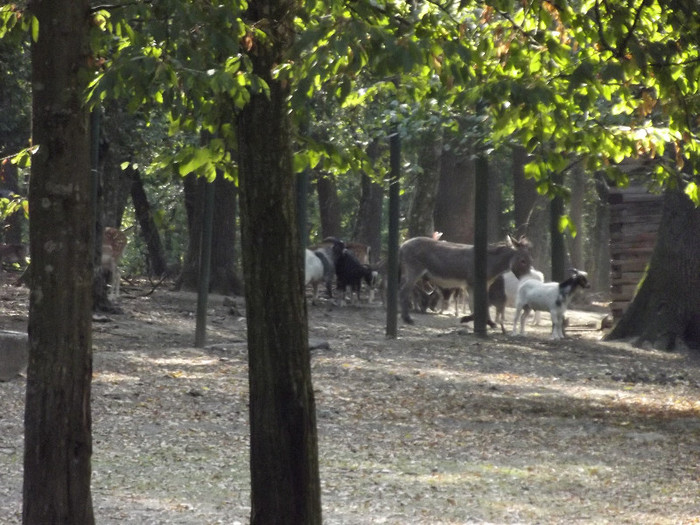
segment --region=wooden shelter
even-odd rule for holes
[[[663,206],[663,196],[649,193],[644,186],[631,186],[626,188],[610,188],[608,201],[610,206],[611,308],[614,319],[619,319],[635,295],[638,286],[645,273],[655,244]]]

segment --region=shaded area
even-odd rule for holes
[[[688,354],[642,350],[626,344],[599,343],[600,332],[588,328],[594,313],[570,312],[572,337],[560,343],[550,341],[548,319],[519,339],[495,334],[484,340],[467,333],[454,316],[419,315],[415,326],[400,325],[397,341],[384,337],[385,311],[378,305],[338,308],[325,301],[309,309],[311,338],[329,345],[312,352],[312,371],[317,407],[324,519],[329,524],[402,523],[463,523],[472,521],[569,523],[575,519],[607,523],[685,523],[700,515],[697,492],[700,481],[700,364]],[[209,312],[209,348],[193,350],[195,295],[161,289],[146,298],[133,286],[124,286],[121,305],[126,313],[94,326],[95,356],[93,386],[94,441],[93,494],[98,523],[247,523],[249,514],[248,405],[245,323],[236,308],[214,295]],[[0,477],[0,523],[20,523],[22,431],[24,383],[18,380],[0,384]],[[21,329],[23,292],[4,286],[0,290],[0,319],[7,328]]]

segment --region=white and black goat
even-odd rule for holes
[[[305,285],[311,284],[312,288],[312,304],[314,304],[317,297],[318,287],[319,284],[325,282],[326,278],[322,256],[306,248],[305,253]]]
[[[362,264],[351,250],[348,249],[343,241],[336,240],[333,245],[333,249],[335,261],[335,269],[337,281],[336,285],[341,294],[340,305],[344,305],[345,297],[347,288],[350,287],[351,291],[351,302],[354,302],[353,291],[359,302],[362,282],[364,280],[370,289],[371,296],[372,286],[375,276],[371,268],[368,264]]]
[[[520,335],[524,334],[525,319],[531,310],[540,311],[550,311],[552,323],[552,339],[560,339],[564,337],[563,331],[564,315],[575,291],[579,288],[589,288],[587,272],[571,269],[572,274],[570,278],[560,283],[554,282],[543,283],[534,279],[526,280],[519,285],[515,305],[515,315],[512,335],[517,335],[517,324],[520,319]]]

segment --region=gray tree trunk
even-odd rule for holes
[[[30,345],[26,392],[23,509],[23,524],[94,524],[90,487],[92,446],[90,397],[92,368],[92,305],[94,220],[91,202],[91,165],[87,110],[83,102],[87,74],[84,70],[89,52],[89,0],[37,0],[31,3],[32,13],[38,18],[40,30],[38,40],[32,44],[33,142],[39,149],[32,159],[29,201],[31,213],[30,240],[32,257],[28,332]]]
[[[251,58],[254,73],[264,80],[270,88],[269,93],[252,93],[250,101],[238,115],[240,204],[241,210],[241,238],[245,284],[250,393],[251,524],[321,524],[321,505],[314,395],[312,386],[302,259],[302,248],[297,224],[296,185],[292,165],[290,124],[288,120],[288,82],[272,78],[272,68],[284,61],[284,52],[292,44],[295,3],[290,0],[252,0],[246,14],[248,20],[267,20],[258,30],[268,32],[267,39],[257,39]]]

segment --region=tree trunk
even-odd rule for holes
[[[419,236],[431,236],[435,230],[433,217],[440,175],[440,161],[442,146],[442,138],[431,134],[426,134],[423,146],[419,148],[419,163],[420,169],[416,176],[413,186],[414,190],[409,210],[407,216],[408,238]]]
[[[435,230],[443,233],[442,239],[453,242],[472,244],[474,239],[474,195],[473,191],[474,181],[474,163],[466,153],[458,155],[451,149],[442,151],[440,174],[434,212],[434,222]]]
[[[4,219],[3,224],[2,232],[0,232],[0,241],[10,244],[22,244],[22,225],[24,217],[20,207],[16,212]],[[17,174],[18,170],[16,165],[9,162],[5,162],[0,165],[0,184],[4,190],[11,192],[18,195],[20,193]]]
[[[167,271],[167,264],[159,233],[152,215],[150,204],[147,197],[139,171],[130,167],[126,170],[131,177],[132,183],[130,192],[136,216],[139,223],[141,233],[148,250],[148,266],[149,274],[159,276],[164,275]]]
[[[583,240],[585,236],[583,216],[584,200],[586,192],[586,183],[585,172],[581,163],[577,163],[570,172],[570,183],[571,197],[569,203],[569,216],[574,223],[577,230],[577,234],[575,238],[569,233],[566,238],[569,249],[570,260],[573,267],[582,270],[586,269],[583,252]]]
[[[361,183],[361,194],[353,240],[366,244],[370,247],[370,262],[375,263],[382,257],[381,229],[382,225],[382,203],[385,189],[379,184],[374,182],[370,177],[363,173]],[[377,161],[379,156],[379,143],[375,140],[368,146],[368,155],[371,161]]]
[[[213,232],[209,291],[224,294],[233,294],[238,295],[243,293],[243,286],[235,271],[235,252],[236,230],[235,226],[236,218],[236,186],[219,174],[215,182],[214,228]],[[185,178],[185,205],[188,217],[189,233],[189,241],[183,269],[176,283],[176,288],[185,290],[196,291],[199,275],[199,262],[203,221],[204,192],[206,181],[191,175]]]
[[[537,186],[534,180],[525,178],[524,167],[527,161],[527,151],[521,147],[514,147],[513,153],[514,216],[516,231],[515,236],[526,236],[532,242],[531,253],[534,267],[545,273],[547,281],[549,279],[551,262],[550,257],[549,226],[550,222],[549,201],[537,193]]]
[[[520,146],[514,146],[512,154],[512,161],[514,196],[514,208],[515,236],[530,235],[530,225],[532,214],[538,199],[538,194],[536,188],[536,184],[534,180],[525,178],[524,167],[527,162],[527,152],[525,148]]]
[[[308,332],[301,245],[296,220],[296,184],[292,166],[290,123],[288,119],[288,82],[271,76],[273,68],[284,61],[283,53],[293,42],[294,5],[292,0],[252,0],[246,16],[252,21],[266,21],[258,25],[259,30],[270,32],[265,40],[256,39],[251,57],[254,72],[269,85],[269,93],[252,93],[250,101],[238,115],[241,234],[246,303],[250,393],[251,524],[321,524],[321,506],[314,396],[311,378]]]
[[[606,297],[609,297],[610,289],[610,262],[611,258],[610,249],[610,214],[608,202],[608,187],[606,182],[602,176],[597,176],[595,182],[597,200],[595,204],[595,222],[591,234],[591,258],[590,262],[591,268],[591,282],[593,289],[597,292],[604,292]]]
[[[32,260],[30,280],[29,335],[29,354],[26,395],[23,506],[23,524],[94,524],[90,487],[92,448],[90,394],[92,367],[91,334],[94,220],[91,202],[91,166],[87,111],[83,102],[89,39],[89,2],[85,0],[35,0],[31,5],[40,27],[39,39],[32,44],[33,142],[39,149],[32,159],[30,187],[30,239]]]
[[[502,193],[501,170],[489,168],[488,159],[484,158],[485,169],[488,171],[488,210],[487,237],[488,243],[495,243],[504,240],[505,236],[502,226],[502,212],[503,208],[502,201]]]
[[[329,237],[341,237],[341,225],[340,208],[335,180],[330,177],[327,177],[317,172],[317,189],[321,226],[321,233],[322,239]]]
[[[121,228],[121,223],[128,201],[132,184],[131,172],[122,169],[122,163],[133,160],[137,141],[134,132],[138,124],[137,118],[132,114],[128,114],[123,105],[115,101],[110,101],[105,106],[104,116],[102,120],[100,139],[100,158],[102,178],[102,201],[101,214],[103,226]]]
[[[608,336],[607,340],[634,338],[639,346],[647,342],[662,349],[673,350],[680,339],[691,348],[700,349],[700,262],[700,244],[697,237],[700,230],[700,211],[684,193],[670,190],[665,196],[663,214],[656,242],[647,273],[634,298],[621,318]]]

